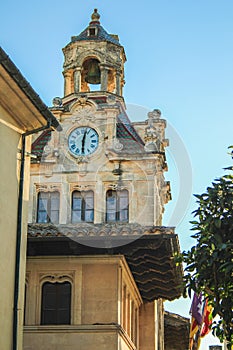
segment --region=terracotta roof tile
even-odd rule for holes
[[[40,159],[41,158],[43,154],[44,148],[49,141],[50,141],[51,137],[51,130],[46,130],[33,142],[32,147],[32,153],[35,155]],[[33,160],[32,158],[32,162],[35,162],[34,158]]]
[[[171,228],[161,227],[146,227],[136,224],[91,224],[83,223],[81,224],[56,225],[48,224],[29,224],[28,229],[28,249],[27,251],[29,256],[44,255],[73,255],[77,256],[88,255],[124,255],[137,285],[143,300],[149,302],[159,298],[173,300],[181,295],[182,291],[182,270],[180,266],[176,266],[173,257],[176,252],[179,252],[179,246],[178,237]]]
[[[123,147],[122,151],[128,153],[145,153],[144,148],[144,143],[143,141],[136,131],[131,122],[126,112],[120,104],[119,103],[120,110],[121,108],[121,112],[118,116],[117,121],[117,135],[116,135],[119,140],[123,145]]]

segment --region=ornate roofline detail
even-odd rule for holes
[[[142,226],[138,224],[126,224],[128,223],[121,224],[109,223],[101,224],[81,223],[76,224],[66,224],[62,225],[42,224],[28,224],[28,237],[55,237],[64,236],[72,238],[85,237],[98,237],[131,236],[135,236],[139,237],[143,235],[162,235],[160,234],[170,235],[174,234],[174,228],[170,227],[146,226]]]

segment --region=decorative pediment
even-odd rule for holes
[[[123,184],[124,183],[119,182],[117,183],[111,183],[107,185],[107,189],[117,191],[121,191],[125,189],[129,190],[128,189],[128,186]]]
[[[73,121],[71,122],[86,121],[84,120],[94,121],[95,119],[95,114],[97,106],[96,106],[95,102],[92,101],[88,99],[89,98],[85,95],[81,96],[74,102],[69,106],[69,111],[71,112],[72,116],[71,120]]]
[[[88,185],[78,184],[80,185],[76,184],[71,184],[70,186],[70,190],[71,192],[76,191],[88,191],[92,189],[92,186]]]
[[[56,191],[61,192],[61,184],[47,184],[37,183],[39,184],[35,184],[37,194],[39,192],[54,192]]]
[[[55,273],[41,273],[39,276],[40,283],[48,282],[53,283],[62,283],[67,281],[72,282],[73,280],[73,272],[72,272],[68,274],[64,274],[57,272]]]

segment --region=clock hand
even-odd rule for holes
[[[82,153],[84,153],[85,139],[86,139],[87,129],[86,129],[84,133],[84,135],[82,141]]]

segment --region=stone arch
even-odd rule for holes
[[[104,54],[97,50],[88,50],[79,54],[76,61],[76,66],[81,68],[85,60],[90,59],[88,58],[93,58],[97,59],[100,63],[105,63],[106,57],[105,59],[105,54]]]
[[[85,115],[88,116],[94,112],[95,112],[98,107],[97,103],[95,101],[88,99],[84,97],[82,97],[77,100],[79,101],[75,101],[70,105],[69,109],[72,114],[77,114],[82,111],[83,112],[85,112]]]
[[[87,92],[92,90],[92,86],[100,86],[101,81],[100,60],[94,56],[87,56],[83,61],[81,68],[81,92]]]
[[[73,315],[73,306],[74,300],[73,302],[75,290],[74,289],[74,274],[73,272],[69,273],[63,273],[63,271],[55,271],[57,272],[47,273],[41,273],[39,276],[39,288],[37,296],[37,320],[40,324],[41,323],[42,309],[41,311],[42,301],[42,293],[43,285],[46,283],[57,284],[62,284],[67,282],[69,283],[71,287],[70,306],[70,317],[71,315],[70,321],[72,325]]]

